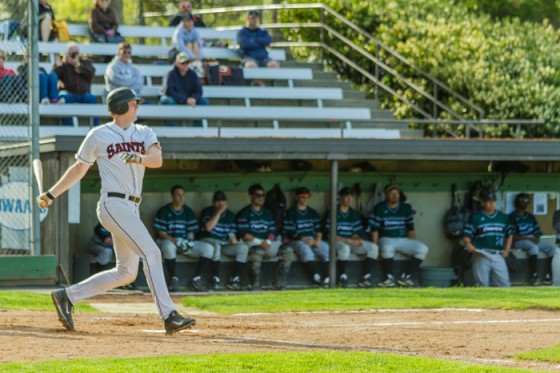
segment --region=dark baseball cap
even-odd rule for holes
[[[216,191],[213,196],[213,202],[220,201],[226,201],[227,199],[226,194],[222,191]]]
[[[388,193],[390,191],[394,189],[397,189],[399,192],[401,189],[401,187],[397,184],[393,184],[395,183],[387,185],[384,189],[384,193]]]
[[[518,203],[523,202],[527,203],[530,202],[530,196],[526,193],[519,193],[516,197],[515,202]]]
[[[191,12],[189,12],[185,14],[180,18],[184,21],[185,20],[194,20],[193,14]]]
[[[480,199],[483,201],[496,201],[497,199],[497,195],[495,190],[493,189],[484,189],[480,194]]]
[[[343,196],[353,195],[353,190],[351,188],[347,187],[344,187],[339,190],[338,195],[342,197]]]
[[[257,10],[250,10],[247,14],[247,16],[251,17],[254,16],[260,16],[260,12]]]
[[[295,195],[297,196],[304,195],[311,196],[309,189],[305,187],[300,187],[295,190]]]

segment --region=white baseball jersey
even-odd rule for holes
[[[113,192],[123,193],[135,196],[141,196],[143,179],[146,167],[140,164],[124,163],[118,154],[122,152],[131,152],[139,154],[145,154],[151,145],[159,143],[155,133],[147,126],[132,124],[125,130],[112,122],[90,130],[80,147],[75,157],[80,162],[91,165],[97,160],[102,183],[100,193]]]

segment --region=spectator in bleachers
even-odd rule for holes
[[[192,7],[190,1],[184,1],[179,4],[179,12],[176,14],[174,16],[169,23],[169,26],[176,26],[180,24],[184,15],[191,13]],[[206,27],[206,26],[202,19],[198,15],[193,14],[194,27]]]
[[[118,53],[107,66],[105,73],[106,92],[109,92],[120,87],[126,87],[134,90],[139,97],[143,96],[141,92],[144,85],[144,78],[140,70],[135,66],[133,64],[131,56],[132,50],[131,45],[125,42],[123,42],[118,44]]]
[[[176,61],[173,68],[164,76],[162,83],[161,95],[159,103],[162,105],[190,105],[194,107],[198,105],[208,105],[209,103],[205,97],[202,97],[203,93],[201,81],[197,74],[189,68],[190,60],[187,54],[182,52],[176,55]],[[202,127],[202,122],[199,120],[192,123],[197,127]],[[172,126],[176,125],[174,121],[167,120],[166,125]]]
[[[241,65],[248,68],[259,67],[263,67],[276,68],[280,67],[278,62],[270,58],[266,47],[270,45],[273,40],[267,30],[259,28],[260,13],[255,10],[250,10],[246,18],[246,27],[242,28],[237,34],[237,39],[243,59]],[[263,86],[265,84],[259,80],[255,80],[254,84]]]
[[[361,218],[357,211],[351,207],[353,199],[353,192],[351,188],[345,187],[339,191],[339,204],[337,209],[336,230],[336,246],[338,261],[339,278],[338,279],[339,286],[346,287],[348,279],[347,270],[347,263],[351,252],[360,255],[364,261],[364,267],[363,272],[358,283],[359,287],[368,288],[372,286],[370,279],[374,264],[378,256],[378,246],[370,241],[364,240],[365,234],[363,227]],[[325,232],[328,236],[330,228],[330,211],[327,211],[325,222]]]
[[[4,65],[6,57],[4,51],[0,50],[0,102],[19,102],[24,101],[27,96],[27,90],[24,81],[21,77],[17,76],[14,70],[5,67]]]
[[[415,213],[410,204],[404,202],[401,198],[401,190],[398,184],[390,184],[384,188],[385,201],[378,203],[371,212],[369,219],[369,224],[372,234],[372,240],[380,249],[382,260],[382,265],[385,275],[385,280],[377,284],[381,287],[394,287],[398,284],[404,287],[411,287],[416,286],[411,277],[415,274],[428,252],[428,247],[416,239],[413,220]],[[407,263],[404,271],[399,279],[395,281],[393,270],[394,257],[397,252],[410,258]]]
[[[287,210],[284,222],[284,234],[290,241],[290,245],[298,255],[301,261],[311,274],[314,283],[318,285],[329,286],[328,270],[329,256],[329,245],[322,240],[321,222],[319,216],[315,210],[308,206],[308,201],[311,195],[309,189],[305,187],[298,187],[295,192],[295,198],[296,204]],[[323,264],[321,269],[315,261],[317,257]]]
[[[186,13],[182,18],[182,23],[176,27],[172,37],[172,48],[169,55],[171,62],[176,57],[177,53],[183,52],[188,56],[190,60],[202,60],[203,56],[203,43],[199,33],[194,25],[193,15],[190,13]]]
[[[41,104],[52,104],[50,103],[65,104],[65,99],[60,97],[58,87],[58,76],[52,71],[49,73],[43,68],[39,66],[39,98]],[[27,52],[24,56],[24,63],[23,63],[17,67],[17,73],[23,80],[26,86],[28,86],[28,70],[29,66],[28,61],[28,55]]]
[[[275,258],[279,258],[274,280],[271,284],[274,289],[281,289],[285,287],[287,283],[287,278],[293,259],[293,249],[287,245],[283,245],[277,236],[276,226],[271,211],[264,206],[265,198],[265,192],[263,187],[259,184],[254,184],[249,187],[248,191],[251,203],[237,213],[237,227],[239,236],[249,248],[249,255],[250,265],[249,272],[250,276],[249,283],[250,290],[255,290],[260,288],[260,278],[262,262],[264,259]]]
[[[552,285],[552,260],[554,256],[556,248],[553,244],[540,239],[542,232],[539,225],[536,220],[534,215],[527,211],[530,200],[529,195],[525,193],[521,193],[516,196],[514,204],[516,210],[509,215],[510,222],[514,231],[513,240],[513,248],[522,250],[527,252],[532,285],[537,286],[543,284],[548,285]],[[544,281],[542,283],[537,270],[537,260],[539,251],[545,252],[547,259],[546,273]]]
[[[201,215],[201,220],[203,228],[203,236],[202,241],[210,243],[214,248],[214,256],[213,260],[214,268],[214,281],[212,288],[219,286],[219,270],[221,254],[235,258],[232,274],[228,280],[227,288],[233,290],[241,290],[241,278],[246,274],[246,265],[248,258],[248,246],[242,242],[238,242],[237,237],[236,218],[233,212],[228,209],[227,197],[223,191],[216,191],[213,196],[212,205],[202,210]]]
[[[179,185],[175,185],[171,189],[172,202],[161,207],[156,214],[154,224],[154,229],[157,234],[157,238],[156,242],[162,253],[164,261],[164,266],[168,275],[167,280],[167,284],[169,291],[177,291],[179,280],[175,273],[177,252],[192,258],[199,258],[196,272],[189,284],[195,291],[204,291],[202,279],[213,256],[213,247],[207,243],[199,241],[195,241],[195,232],[199,232],[199,226],[193,211],[189,207],[184,204],[184,196],[185,192],[183,187]]]
[[[110,6],[110,0],[94,0],[94,7],[90,12],[88,20],[90,36],[90,41],[98,43],[119,43],[125,41],[118,32],[118,20],[115,11]]]
[[[102,226],[99,222],[94,229],[94,233],[89,242],[88,247],[90,253],[95,256],[97,267],[97,272],[108,269],[107,265],[108,266],[114,258],[113,242],[111,233]]]
[[[49,5],[48,0],[39,0],[39,15],[38,15],[40,27],[40,39],[44,42],[53,41],[57,41],[57,35],[52,32],[52,21],[55,20],[54,9]]]
[[[89,59],[80,57],[80,52],[78,44],[74,42],[70,42],[67,46],[67,50],[62,62],[54,67],[53,71],[57,76],[59,80],[59,87],[66,91],[62,96],[67,104],[75,103],[90,104],[97,104],[97,98],[91,92],[91,86],[93,78],[95,74],[95,69],[92,63]],[[63,118],[63,125],[72,125],[72,118]],[[99,118],[94,118],[94,126],[99,125]]]

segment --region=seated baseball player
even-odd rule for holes
[[[212,259],[213,253],[213,247],[207,243],[194,240],[194,233],[199,231],[198,223],[194,213],[189,207],[184,204],[184,196],[185,192],[183,187],[179,185],[175,185],[171,189],[172,202],[161,207],[157,212],[154,223],[154,229],[157,233],[157,238],[156,242],[162,253],[164,260],[164,265],[168,273],[167,284],[170,291],[174,291],[178,289],[179,279],[175,274],[177,252],[193,258],[199,258],[195,275],[188,284],[196,291],[204,291],[203,278],[205,276],[206,270]]]
[[[283,289],[287,284],[287,279],[293,258],[293,249],[287,245],[283,245],[277,234],[275,223],[271,211],[264,206],[265,198],[265,192],[263,187],[259,184],[254,184],[249,187],[248,191],[251,203],[237,213],[237,223],[238,235],[249,248],[249,259],[250,263],[249,272],[249,286],[252,290],[260,288],[260,278],[262,263],[263,259],[279,257],[275,278],[270,285],[275,289]]]
[[[381,263],[385,274],[385,280],[377,284],[381,287],[395,287],[397,284],[404,287],[415,287],[412,276],[418,269],[428,252],[428,247],[416,239],[413,217],[415,213],[410,204],[401,201],[401,190],[398,184],[390,184],[384,188],[385,200],[377,204],[372,211],[368,221],[372,237],[372,242],[379,246],[382,259]],[[397,252],[410,258],[407,263],[404,271],[396,281],[393,272],[394,257]]]
[[[378,256],[378,249],[377,245],[369,241],[364,240],[365,232],[364,232],[361,218],[356,210],[351,207],[353,199],[353,192],[351,188],[345,187],[339,191],[339,204],[337,208],[336,231],[336,246],[338,262],[338,270],[339,274],[338,283],[340,287],[347,287],[348,278],[347,271],[347,263],[351,252],[360,255],[364,261],[363,272],[358,283],[359,287],[368,288],[372,286],[371,281],[371,275],[375,261]],[[325,234],[329,234],[331,223],[330,210],[326,212],[325,223]]]
[[[552,285],[552,260],[554,256],[556,248],[553,244],[540,239],[542,232],[539,225],[536,220],[534,215],[527,211],[530,200],[529,195],[525,193],[521,193],[516,196],[514,204],[516,210],[509,215],[510,222],[513,229],[513,248],[522,250],[527,252],[532,285],[537,286],[542,284],[548,285]],[[542,283],[537,270],[537,258],[539,251],[544,252],[547,256],[546,275]]]
[[[195,107],[198,105],[208,105],[209,101],[203,95],[203,89],[200,79],[194,70],[190,69],[191,59],[183,52],[177,54],[174,66],[164,77],[162,82],[161,95],[159,102],[160,105],[188,105]],[[193,126],[202,127],[202,121],[198,120],[193,122]],[[176,122],[167,120],[165,125],[174,126]]]
[[[509,273],[505,259],[509,254],[513,240],[513,228],[510,223],[508,216],[501,212],[496,210],[496,192],[491,189],[485,189],[480,194],[482,210],[473,215],[466,227],[464,240],[466,249],[473,254],[472,261],[472,268],[475,281],[478,286],[489,287],[487,286],[506,287],[510,287],[510,282]]]
[[[99,222],[94,229],[94,233],[89,242],[88,247],[90,253],[95,256],[96,263],[98,268],[97,272],[107,269],[110,269],[108,265],[114,258],[113,240],[110,232],[105,229]]]
[[[228,209],[227,197],[223,191],[216,191],[213,196],[212,205],[202,210],[201,215],[201,220],[203,227],[203,236],[202,240],[212,245],[214,254],[212,259],[213,265],[213,282],[212,287],[216,288],[220,285],[219,271],[221,254],[235,258],[232,275],[230,276],[227,288],[233,290],[241,290],[241,279],[245,273],[245,269],[248,258],[248,246],[238,241],[237,236],[236,219],[234,213]]]
[[[312,208],[308,206],[308,201],[311,196],[309,189],[305,187],[298,187],[295,192],[295,198],[296,204],[287,210],[284,222],[284,234],[290,241],[289,245],[293,248],[298,255],[300,260],[311,274],[313,281],[316,285],[329,286],[328,270],[329,256],[329,245],[322,240],[321,222],[318,213]],[[316,259],[320,260],[322,264],[322,269],[317,262]]]

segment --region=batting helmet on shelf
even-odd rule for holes
[[[107,97],[107,103],[109,111],[114,114],[120,115],[125,114],[128,110],[128,102],[134,100],[140,103],[144,103],[144,99],[138,97],[135,91],[129,88],[122,87],[111,91]]]

